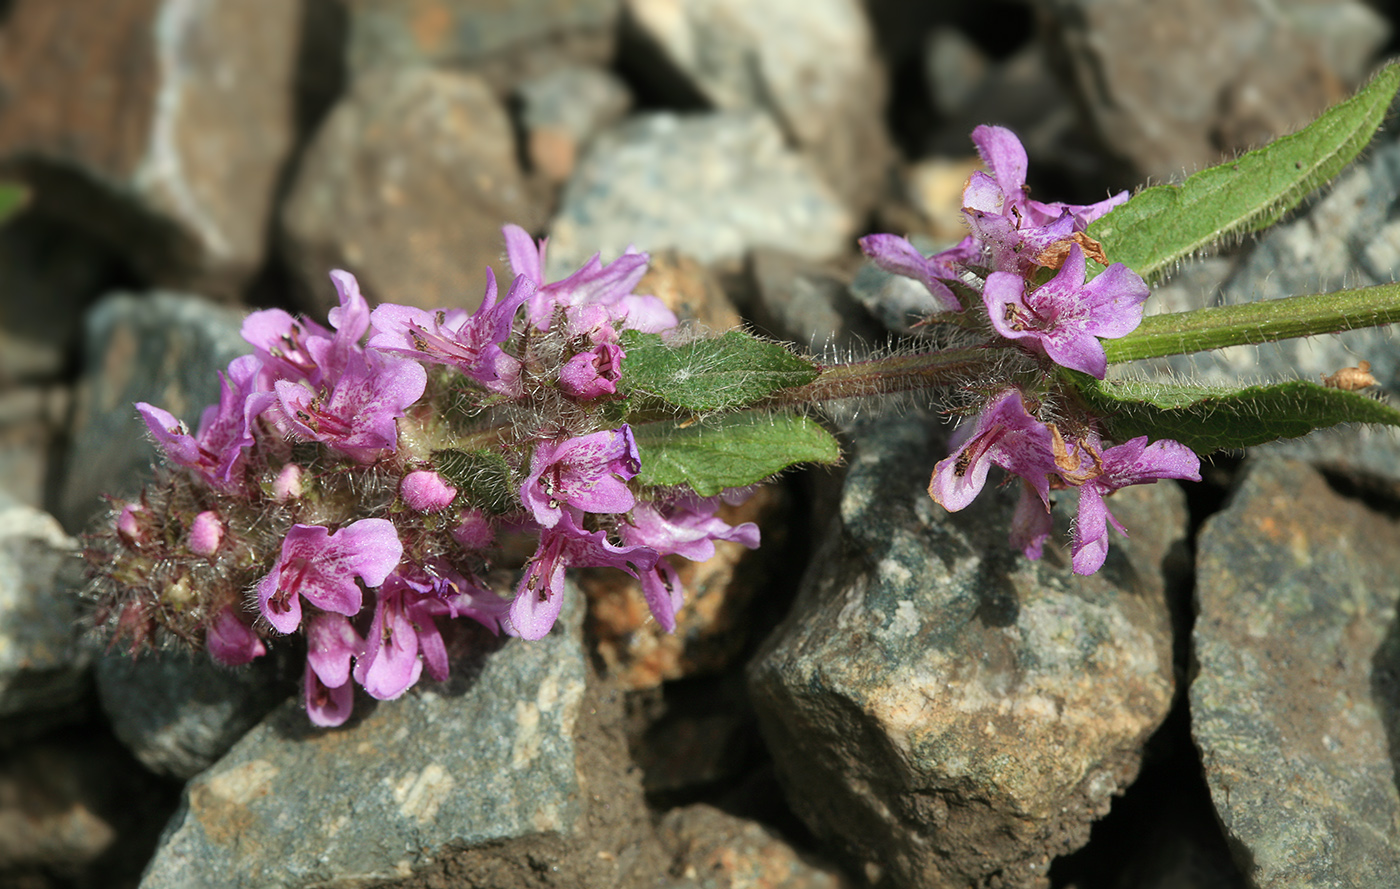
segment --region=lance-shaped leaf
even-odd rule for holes
[[[1332,293],[1291,297],[1146,317],[1136,330],[1124,337],[1103,342],[1108,362],[1114,363],[1338,332],[1400,322],[1400,284],[1387,284]]]
[[[778,390],[804,385],[816,379],[818,372],[813,362],[795,355],[783,346],[734,329],[718,337],[694,340],[674,347],[665,343],[660,335],[627,330],[620,335],[625,353],[619,391],[645,395],[686,411],[703,412],[738,409],[756,402]]]
[[[1189,257],[1231,235],[1257,230],[1276,222],[1307,195],[1330,180],[1366,146],[1383,118],[1400,82],[1400,63],[1391,63],[1351,99],[1334,106],[1302,130],[1234,160],[1196,173],[1182,184],[1149,187],[1089,226],[1088,235],[1099,241],[1110,261],[1122,262],[1149,280],[1185,257]]]
[[[1306,380],[1236,388],[1147,381],[1099,381],[1087,375],[1067,370],[1065,374],[1106,428],[1112,438],[1122,441],[1146,434],[1151,440],[1174,439],[1202,455],[1216,450],[1245,448],[1279,439],[1300,437],[1314,430],[1344,423],[1367,423],[1400,426],[1400,411],[1361,393],[1329,388]]]
[[[640,455],[641,469],[635,480],[647,486],[687,486],[702,496],[712,496],[727,488],[756,484],[789,467],[801,463],[834,464],[840,459],[840,447],[832,435],[817,423],[803,416],[783,413],[769,414],[750,411],[727,415],[685,426],[669,422],[650,423],[632,428]]]

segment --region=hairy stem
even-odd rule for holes
[[[990,370],[998,358],[996,349],[977,347],[896,355],[856,362],[819,367],[818,379],[803,386],[780,390],[761,402],[761,407],[788,407],[851,398],[872,396],[947,386],[973,375]]]
[[[1135,332],[1123,338],[1103,341],[1108,361],[1113,363],[1152,358],[1338,332],[1400,322],[1400,285],[1389,284],[1332,293],[1293,297],[1147,317]]]

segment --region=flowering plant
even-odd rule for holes
[[[1400,423],[1400,412],[1347,386],[1294,382],[1229,390],[1111,380],[1108,366],[1126,361],[1385,323],[1400,319],[1400,288],[1391,286],[1145,319],[1148,279],[1219,238],[1267,225],[1338,171],[1370,139],[1400,81],[1395,66],[1306,130],[1184,182],[1081,206],[1032,200],[1026,187],[1027,154],[1011,131],[984,125],[971,136],[989,171],[972,175],[964,192],[965,240],[929,257],[896,235],[869,235],[860,245],[876,265],[922,283],[930,302],[922,330],[952,330],[951,348],[908,347],[866,360],[825,365],[737,329],[716,335],[683,330],[660,299],[634,293],[649,257],[633,250],[605,265],[598,256],[561,281],[544,280],[544,245],[512,225],[503,232],[513,276],[503,295],[492,277],[475,312],[369,305],[349,273],[332,272],[340,301],[324,325],[274,309],[252,313],[241,330],[254,352],[229,364],[220,395],[193,432],[159,406],[136,405],[166,464],[138,498],[114,505],[110,527],[89,542],[99,623],[137,648],[166,636],[182,639],[227,665],[247,664],[280,637],[297,634],[306,640],[305,705],[312,722],[331,727],[349,718],[355,683],[375,698],[392,700],[427,674],[445,679],[449,662],[438,620],[468,617],[495,632],[539,640],[560,614],[567,567],[613,567],[636,577],[659,626],[672,630],[684,593],[671,557],[708,559],[718,539],[757,547],[758,527],[724,521],[720,504],[741,502],[748,488],[797,463],[836,463],[840,446],[808,410],[827,401],[927,389],[964,420],[950,454],[934,463],[929,494],[951,512],[978,496],[994,464],[1022,481],[1010,541],[1029,558],[1041,557],[1055,491],[1078,489],[1071,567],[1087,575],[1103,566],[1115,520],[1105,498],[1122,487],[1169,478],[1199,480],[1199,454],[1296,435],[1340,422]],[[521,540],[534,555],[512,565],[504,543]]]

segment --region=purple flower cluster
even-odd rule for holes
[[[720,500],[633,487],[642,461],[631,429],[612,412],[625,356],[618,329],[658,332],[677,323],[660,299],[632,293],[647,268],[648,255],[632,250],[607,265],[597,257],[560,282],[543,280],[544,246],[513,225],[505,229],[506,250],[515,277],[502,297],[491,276],[479,308],[430,311],[384,303],[371,310],[350,273],[331,273],[340,298],[327,327],[276,309],[252,313],[241,330],[255,352],[228,365],[218,404],[208,407],[193,434],[169,412],[145,403],[136,406],[171,467],[162,481],[116,511],[114,578],[135,592],[109,604],[106,618],[140,644],[160,626],[205,647],[222,664],[244,664],[263,654],[278,635],[300,634],[306,639],[305,705],[314,724],[336,726],[350,716],[354,682],[378,700],[398,697],[426,673],[438,680],[447,677],[449,644],[438,619],[468,617],[494,631],[536,640],[548,634],[561,611],[566,567],[616,567],[638,579],[659,625],[672,631],[683,590],[667,556],[708,559],[718,539],[758,545],[756,525],[731,526],[716,516]],[[503,538],[532,540],[535,553],[522,565],[506,561]],[[498,594],[486,580],[514,567],[519,574],[513,597]]]
[[[1105,448],[1094,417],[1076,415],[1076,400],[1061,397],[1056,365],[1103,379],[1108,365],[1100,338],[1124,337],[1140,325],[1149,287],[1136,273],[1121,263],[1108,264],[1100,245],[1086,234],[1088,225],[1128,198],[1126,191],[1092,206],[1031,201],[1026,185],[1027,155],[1015,135],[1002,127],[978,126],[971,137],[990,173],[974,172],[965,187],[963,215],[971,234],[952,248],[926,257],[903,237],[875,234],[860,241],[864,252],[882,269],[920,281],[933,297],[934,321],[953,312],[963,327],[981,327],[987,334],[984,345],[1024,356],[1003,379],[978,381],[970,387],[980,393],[980,411],[972,428],[953,453],[937,464],[928,490],[933,499],[952,512],[967,507],[983,487],[992,464],[1022,478],[1022,497],[1012,522],[1011,542],[1031,559],[1039,558],[1050,531],[1050,491],[1078,487],[1079,505],[1072,548],[1074,572],[1091,575],[1103,565],[1107,550],[1107,524],[1127,533],[1107,509],[1104,498],[1122,487],[1167,478],[1199,480],[1199,458],[1186,447],[1169,439],[1148,444],[1145,436]],[[1089,257],[1108,267],[1095,277],[1087,279]],[[966,306],[958,293],[981,293]]]

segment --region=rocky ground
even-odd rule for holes
[[[859,351],[907,327],[913,293],[859,260],[854,238],[871,230],[916,234],[935,247],[960,237],[959,190],[976,161],[966,134],[979,122],[1012,126],[1028,145],[1035,196],[1083,203],[1143,182],[1171,180],[1301,125],[1362,81],[1395,46],[1400,8],[1357,0],[1028,0],[1020,2],[877,0],[515,0],[103,0],[10,0],[0,8],[0,169],[32,185],[30,208],[0,230],[0,886],[13,887],[939,887],[1127,889],[1400,885],[1400,438],[1384,430],[1342,430],[1212,459],[1201,483],[1124,490],[1113,506],[1134,537],[1117,540],[1100,575],[1075,578],[1062,549],[1030,564],[1006,547],[1009,495],[950,516],[923,493],[947,429],[925,405],[839,417],[849,456],[843,471],[789,476],[747,507],[766,537],[758,553],[726,551],[686,575],[692,598],[673,637],[659,633],[635,590],[600,572],[581,575],[559,629],[535,644],[457,629],[453,678],[390,702],[360,701],[345,728],[313,731],[292,696],[292,652],[238,672],[174,651],[135,660],[103,651],[80,628],[78,538],[109,494],[134,492],[153,457],[130,403],[148,399],[192,421],[217,394],[215,371],[245,349],[237,325],[249,307],[278,306],[319,316],[334,302],[327,270],[353,270],[371,298],[428,307],[476,304],[487,264],[504,271],[500,225],[511,221],[549,237],[553,273],[634,243],[657,258],[648,288],[714,329],[745,323],[816,350]],[[1400,143],[1389,129],[1332,190],[1275,231],[1179,270],[1151,301],[1157,311],[1392,281],[1400,268]],[[1365,358],[1385,391],[1400,390],[1400,350],[1390,329],[1128,368],[1218,380],[1312,378]]]

